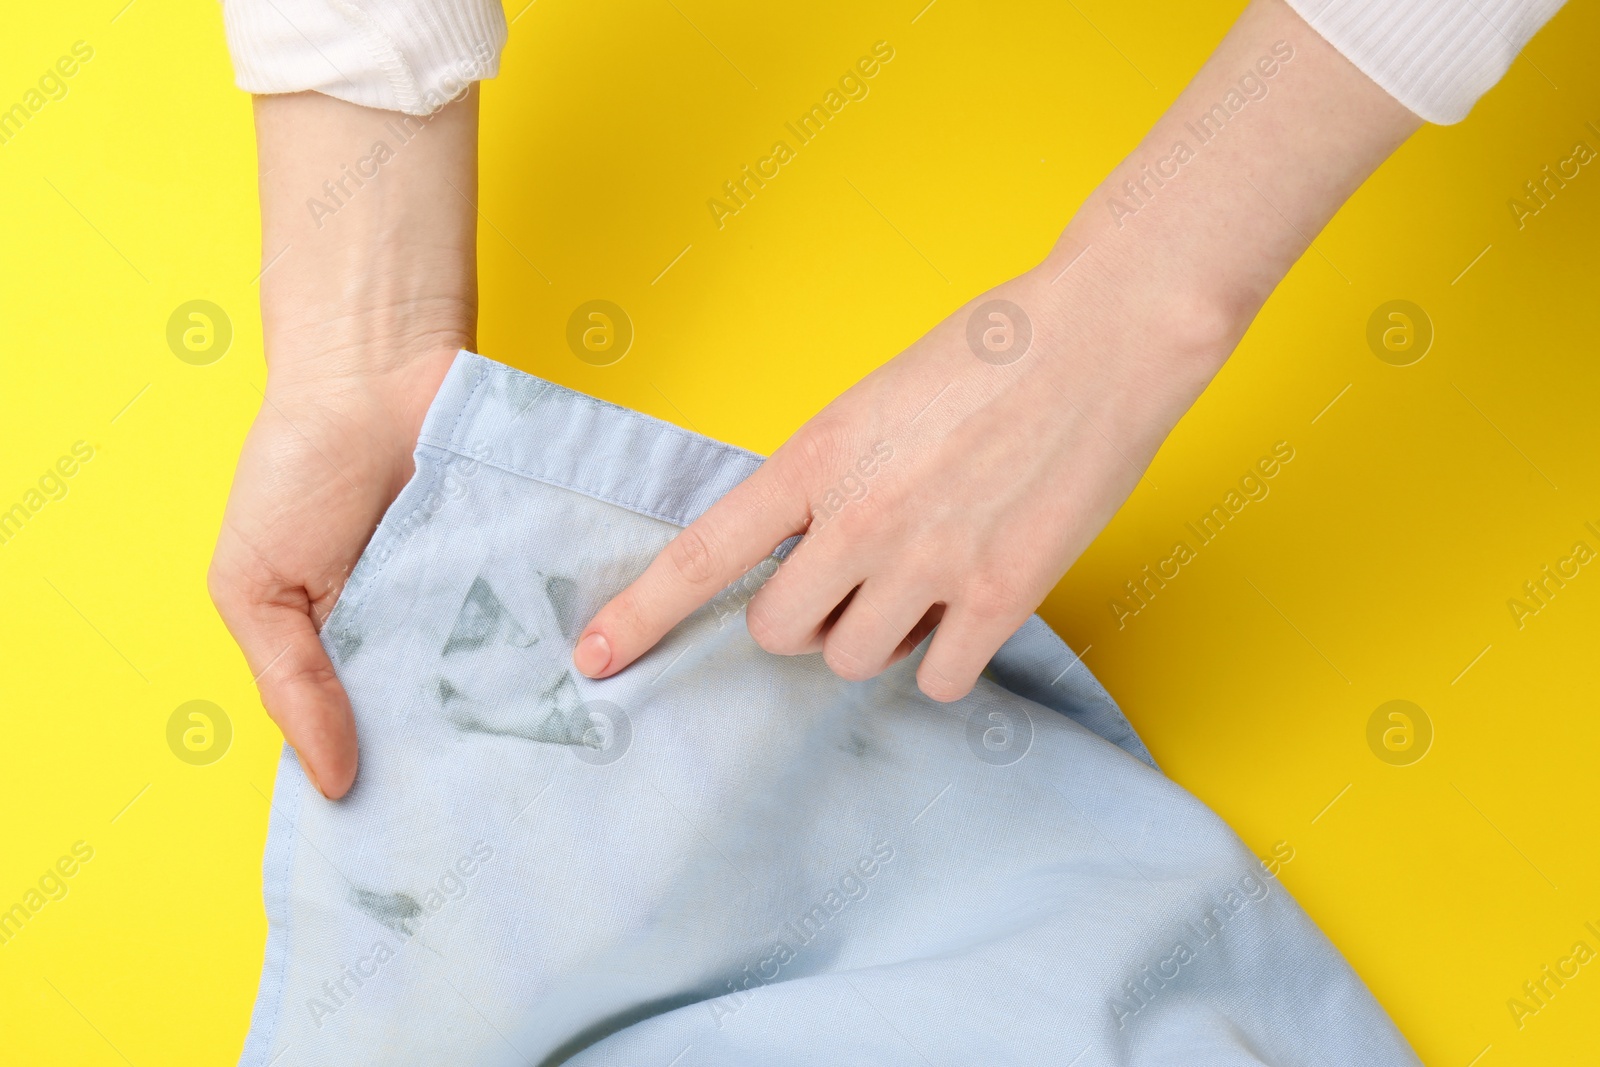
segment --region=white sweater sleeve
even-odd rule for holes
[[[499,0],[224,0],[225,23],[239,87],[255,94],[312,90],[367,106],[419,115],[431,114],[471,82],[496,75],[507,30]],[[1364,73],[1420,117],[1443,125],[1464,119],[1477,99],[1501,78],[1523,46],[1565,0],[1287,0],[1292,8]]]
[[[1555,14],[1565,0],[1286,0],[1292,8],[1366,75],[1425,121],[1449,125],[1465,118],[1479,97],[1500,80],[1525,43]]]
[[[475,81],[495,76],[508,30],[499,0],[223,0],[226,31],[239,88],[258,94],[314,91],[365,106],[417,115],[430,115]]]

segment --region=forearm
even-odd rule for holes
[[[475,234],[477,95],[475,88],[431,116],[420,118],[362,107],[315,93],[255,97],[263,239],[261,301],[270,377],[349,379],[371,376],[403,377],[418,359],[473,346],[476,311]]]
[[[299,754],[313,783],[329,797],[343,796],[355,776],[355,719],[318,633],[381,516],[412,475],[411,455],[426,411],[458,348],[472,346],[475,315],[476,96],[473,92],[423,120],[363,107],[314,93],[256,98],[263,236],[262,311],[268,372],[264,403],[245,441],[207,583],[219,610],[243,650],[267,707]]]
[[[1124,162],[1090,195],[1042,269],[1060,286],[1089,284],[1119,304],[1144,299],[1183,320],[1173,325],[1224,360],[1271,292],[1346,198],[1422,122],[1339,54],[1280,0],[1255,0],[1181,95]]]
[[[638,580],[589,622],[575,651],[574,664],[589,677],[605,677],[624,667],[795,531],[806,534],[747,607],[750,633],[764,649],[785,655],[821,650],[830,668],[849,680],[870,677],[934,634],[916,672],[922,692],[937,700],[958,700],[1127,497],[1166,436],[1220,367],[1267,296],[1346,197],[1420,122],[1342,58],[1279,0],[1257,0],[1135,152],[1088,198],[1044,264],[979,296],[828,407],[746,481],[685,530]],[[892,442],[894,462],[873,481],[871,503],[818,522],[843,465],[881,441]],[[1221,102],[1210,133],[1200,130],[1200,117]]]

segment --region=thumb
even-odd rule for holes
[[[357,769],[357,742],[355,724],[349,699],[317,635],[307,608],[292,603],[238,599],[228,590],[213,590],[221,616],[244,653],[266,709],[296,752],[312,784],[328,799],[341,798],[351,786]]]

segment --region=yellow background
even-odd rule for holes
[[[1043,609],[1120,701],[1167,771],[1227,818],[1259,854],[1284,841],[1295,853],[1280,875],[1371,986],[1429,1065],[1590,1063],[1600,1023],[1600,963],[1592,963],[1519,1031],[1505,1002],[1600,922],[1597,684],[1600,566],[1591,564],[1519,631],[1505,602],[1600,523],[1594,343],[1600,164],[1592,163],[1519,231],[1506,201],[1581,138],[1600,149],[1600,9],[1562,12],[1464,125],[1423,130],[1355,196],[1271,300],[1232,361],[1166,445],[1143,485]],[[1,509],[81,439],[96,455],[0,552],[2,909],[81,839],[95,855],[0,953],[0,1060],[21,1064],[221,1064],[238,1056],[261,962],[260,858],[279,743],[202,582],[236,454],[265,380],[255,299],[259,249],[250,104],[232,84],[217,4],[99,0],[8,9],[0,39],[0,106],[10,106],[78,39],[96,54],[0,153]],[[971,296],[1037,262],[1083,197],[1181,89],[1242,5],[936,1],[783,7],[690,0],[511,2],[505,73],[483,93],[482,351],[541,375],[760,451]],[[880,39],[897,50],[870,89],[720,231],[704,203]],[[1120,630],[1108,603],[1280,439],[1297,450],[1272,487]],[[579,363],[562,340],[570,310],[594,297],[622,304],[638,331],[631,354],[608,369]],[[1368,314],[1393,297],[1418,302],[1438,332],[1427,358],[1403,369],[1378,361],[1364,340]],[[164,341],[172,309],[200,297],[226,308],[237,334],[226,358],[203,368],[179,362]],[[167,717],[189,699],[215,700],[234,722],[233,748],[213,766],[186,766],[165,745]],[[1406,768],[1380,763],[1365,742],[1368,715],[1394,697],[1420,704],[1437,733],[1426,758]]]

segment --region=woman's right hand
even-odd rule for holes
[[[355,727],[348,699],[316,635],[383,514],[412,474],[412,454],[425,412],[459,348],[473,348],[476,316],[475,228],[477,101],[475,90],[424,120],[368,109],[314,93],[256,97],[263,231],[262,313],[268,372],[262,407],[246,438],[208,577],[210,593],[255,677],[264,705],[298,753],[307,774],[323,794],[334,799],[348,791],[358,766]]]

